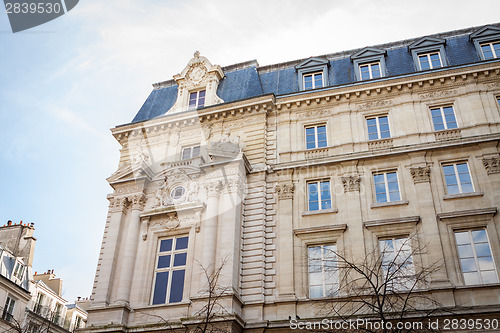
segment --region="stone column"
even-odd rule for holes
[[[210,276],[213,273],[215,266],[217,239],[218,220],[219,208],[219,198],[223,187],[221,181],[217,180],[209,183],[205,185],[207,196],[207,204],[205,220],[201,228],[204,234],[203,241],[203,247],[202,264]]]
[[[122,233],[122,222],[128,202],[126,197],[112,198],[111,196],[110,201],[109,216],[105,227],[100,255],[94,286],[92,307],[96,307],[107,306],[110,302],[110,295],[113,288],[113,284],[116,267],[116,262],[115,258],[119,255],[118,250],[120,246],[120,240],[118,236]]]
[[[293,197],[295,186],[291,181],[287,182],[281,182],[276,185],[276,191],[279,199],[277,215],[278,221],[278,233],[277,237],[278,253],[278,297],[280,300],[291,299],[295,299],[294,282],[294,261],[293,230]]]
[[[361,201],[361,194],[365,194],[366,192],[363,187],[363,193],[361,193],[361,176],[357,171],[356,166],[348,165],[343,165],[344,170],[349,170],[341,177],[344,194],[343,198],[344,202],[346,220],[348,225],[349,231],[348,235],[345,240],[349,242],[349,244],[344,244],[344,249],[349,252],[344,254],[348,257],[352,256],[351,260],[355,262],[364,259],[367,253],[366,248],[365,230],[363,223],[363,215]],[[336,250],[342,251],[341,247]]]
[[[134,269],[137,252],[137,248],[140,235],[140,215],[144,208],[145,200],[143,193],[127,197],[131,204],[131,211],[124,235],[125,243],[123,249],[123,253],[121,257],[121,266],[120,275],[118,279],[117,299],[115,303],[120,304],[127,304],[129,300],[132,279],[134,274],[133,268]]]
[[[436,211],[432,194],[433,193],[430,182],[431,167],[427,162],[412,164],[409,169],[413,179],[417,198],[422,227],[420,229],[423,236],[423,242],[419,242],[422,246],[427,247],[424,252],[430,254],[422,257],[424,267],[433,267],[441,265],[443,267],[431,273],[431,284],[436,285],[445,286],[449,284],[449,280],[446,271],[446,266],[443,248],[437,219],[436,218]]]

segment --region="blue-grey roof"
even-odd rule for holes
[[[232,102],[265,94],[283,95],[298,92],[299,88],[297,71],[294,67],[304,61],[303,59],[282,64],[258,67],[256,62],[248,62],[244,68],[237,66],[231,67],[237,69],[224,71],[225,77],[220,80],[216,94],[226,102]],[[449,66],[459,66],[481,61],[469,36],[475,27],[459,31],[437,35],[441,38],[446,38],[445,51]],[[386,68],[386,77],[392,77],[400,75],[411,74],[417,72],[411,53],[408,46],[419,38],[375,47],[387,50],[385,58]],[[138,122],[154,118],[165,114],[175,103],[177,96],[177,87],[172,80],[169,86],[153,90],[135,117],[132,122]],[[353,63],[350,57],[362,49],[360,49],[322,56],[328,60],[328,86],[338,86],[350,84],[356,82],[356,78]]]

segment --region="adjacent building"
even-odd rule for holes
[[[315,306],[331,300],[349,301],[350,294],[341,291],[343,283],[329,253],[338,253],[357,262],[376,252],[385,259],[397,252],[406,253],[424,243],[426,251],[413,254],[408,270],[414,272],[423,267],[439,267],[429,273],[427,285],[418,291],[435,299],[443,309],[451,309],[469,319],[499,314],[500,219],[497,213],[500,199],[500,24],[493,24],[266,66],[250,61],[225,67],[214,65],[198,52],[174,79],[157,84],[131,123],[111,129],[121,146],[118,170],[107,180],[113,188],[94,285],[86,332],[152,332],[156,330],[194,328],[205,319],[203,312],[217,294],[217,315],[210,320],[226,324],[225,330],[239,332],[287,331],[290,327],[290,318],[321,319],[326,315]]]

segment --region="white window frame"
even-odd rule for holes
[[[400,183],[398,174],[397,170],[392,170],[394,171],[379,172],[373,173],[373,178],[372,176],[374,186],[375,202],[377,203],[381,203],[398,202],[402,200],[402,196]],[[396,176],[397,183],[398,189],[399,199],[397,200],[391,201],[388,183],[387,175],[394,173]],[[375,178],[378,175],[384,175],[384,181],[386,201],[381,201],[379,202],[377,198],[377,192]]]
[[[444,167],[449,166],[453,166],[454,174],[457,184],[459,190],[458,194],[471,193],[475,192],[475,188],[469,164],[467,161],[458,161],[460,162],[444,163],[442,165],[442,169],[444,180],[444,182],[446,186],[446,190],[447,194],[451,194],[449,192],[449,185],[446,180],[444,171]],[[460,165],[463,164],[467,165],[468,173],[469,178],[470,178],[472,189],[472,191],[466,192],[463,191],[463,184],[459,176],[457,165]]]
[[[193,110],[198,108],[200,107],[204,107],[206,103],[206,91],[205,89],[201,89],[203,90],[192,91],[189,93],[188,98],[188,106],[189,110]],[[191,100],[191,96],[194,94],[196,94],[196,101],[195,105],[191,106],[190,104]],[[203,103],[204,104],[200,106],[200,93],[203,92],[204,92]]]
[[[314,299],[319,298],[330,297],[338,295],[339,289],[339,284],[338,267],[336,257],[336,244],[323,244],[321,245],[311,245],[307,247],[308,255],[308,277],[309,297]],[[322,295],[318,297],[312,297],[312,293],[311,290],[313,286],[312,284],[311,274],[316,272],[311,272],[311,264],[310,249],[313,248],[320,248],[321,254],[321,259],[322,291]],[[327,274],[332,274],[335,282],[333,282],[334,286],[333,290],[327,289],[327,283],[328,278]],[[325,256],[326,247],[333,247],[333,251],[331,254],[331,258]],[[327,267],[328,263],[330,263],[332,267]],[[313,285],[318,286],[320,285]]]
[[[9,295],[10,296],[7,296],[5,304],[2,315],[2,319],[3,319],[9,322],[12,321],[14,313],[15,308],[16,300]]]
[[[173,272],[177,271],[184,270],[184,278],[182,294],[182,299],[186,298],[184,290],[186,286],[186,283],[188,259],[189,239],[190,239],[189,235],[185,234],[171,237],[161,238],[158,239],[154,270],[153,279],[153,287],[151,291],[151,305],[170,304],[176,304],[180,302],[170,302],[171,291],[172,287],[172,282]],[[156,278],[157,274],[162,272],[169,272],[168,277],[167,287],[165,299],[165,303],[154,303],[154,298],[156,286]],[[165,268],[158,268],[158,262],[160,257],[165,255],[170,255],[170,262],[169,267]],[[186,261],[185,265],[173,266],[175,257],[175,254],[181,254],[186,253]],[[172,247],[170,251],[166,251],[160,252],[161,241],[171,239],[172,239]],[[175,249],[178,239],[188,237],[188,246],[184,249],[177,250]]]
[[[500,58],[500,54],[497,54],[494,47],[493,48],[493,44],[500,44],[500,40],[494,40],[488,42],[480,43],[480,49],[482,56],[482,57],[484,60],[488,60]],[[484,55],[484,53],[482,47],[486,45],[489,45],[490,51],[492,52],[493,56],[493,58],[490,58],[486,59]]]
[[[318,88],[322,88],[325,87],[325,75],[323,71],[316,71],[318,72],[314,72],[304,73],[302,76],[302,81],[304,89],[305,90],[310,90]],[[312,88],[307,89],[306,87],[305,89],[305,78],[309,76],[312,76]],[[321,87],[316,87],[316,83],[315,76],[317,75],[321,75],[322,80]]]
[[[433,69],[440,68],[444,67],[441,54],[439,50],[435,51],[434,51],[422,53],[418,53],[417,56],[419,68],[421,70],[428,70]],[[434,67],[430,58],[432,54],[437,54],[439,58],[440,66],[438,67]],[[430,68],[426,69],[422,69],[421,61],[420,57],[422,57],[424,56],[426,57],[429,64]]]
[[[389,122],[389,118],[387,114],[383,114],[385,115],[371,116],[366,117],[366,122],[367,128],[368,138],[370,141],[374,140],[389,139],[391,136],[391,128]],[[383,138],[381,137],[380,118],[381,118],[383,117],[387,118],[387,122],[389,129],[389,136],[385,138]],[[369,131],[368,120],[370,120],[371,119],[375,119],[376,121],[377,138],[375,139],[370,139],[369,137],[370,133]]]
[[[359,64],[359,68],[360,78],[361,80],[365,80],[374,79],[373,74],[372,66],[374,65],[378,65],[379,67],[379,75],[381,75],[375,78],[379,78],[383,77],[382,72],[382,66],[380,62],[381,61],[377,61],[375,62],[374,62]],[[361,68],[367,66],[368,66],[368,68],[369,78],[365,79],[362,78],[362,73]]]
[[[22,278],[24,274],[25,269],[25,265],[19,261],[17,259],[13,270],[12,276],[20,281]]]
[[[307,181],[306,185],[307,187],[307,211],[313,211],[311,212],[332,209],[333,200],[332,195],[331,179],[321,179],[317,180]],[[318,209],[316,210],[310,210],[310,197],[309,184],[316,184],[316,185],[318,189]],[[328,208],[323,208],[323,203],[321,191],[321,184],[327,182],[328,182],[329,192],[330,198],[329,203],[330,207]]]
[[[400,271],[393,274],[395,276],[389,281],[385,282],[392,282],[388,287],[394,290],[407,290],[412,288],[414,283],[415,265],[414,259],[412,253],[411,238],[407,236],[400,236],[398,237],[389,237],[379,238],[379,245],[378,245],[381,256],[382,268],[384,275],[384,282],[385,280],[385,275],[393,266]],[[389,268],[384,264],[386,255],[390,253],[381,248],[381,243],[389,240],[392,242],[393,254],[393,258],[389,258]],[[411,264],[404,271],[400,269],[401,265],[405,265],[405,261],[409,261]],[[398,283],[397,279],[403,279],[402,283]],[[408,251],[409,255],[408,257],[403,253]],[[398,262],[398,257],[404,261],[402,262]],[[401,258],[400,256],[402,252],[405,257]],[[395,281],[398,285],[393,285]],[[398,240],[403,240],[402,242],[398,242]]]
[[[462,274],[462,278],[465,285],[481,285],[488,284],[483,282],[483,277],[480,271],[492,271],[490,270],[481,270],[479,261],[476,250],[475,243],[471,232],[475,231],[484,230],[485,234],[486,234],[487,242],[490,252],[493,266],[493,270],[496,274],[496,282],[491,283],[499,283],[498,273],[492,248],[490,239],[486,228],[475,228],[473,229],[462,229],[454,230],[453,233],[457,255],[459,263],[460,270]],[[462,267],[461,259],[474,259],[476,270],[479,280],[479,284],[467,284],[465,280],[464,273],[465,273]],[[470,244],[473,254],[473,258],[466,258],[468,257],[461,258],[460,255],[456,238],[456,233],[462,233],[467,231],[469,238]],[[464,243],[460,245],[465,245]]]
[[[435,131],[440,131],[452,129],[458,129],[459,125],[457,117],[454,106],[452,105],[443,105],[445,106],[432,107],[428,108],[431,114],[431,119],[434,132]],[[447,107],[451,107],[455,119],[456,127],[452,128],[449,128],[449,124],[446,120],[444,113],[444,108],[449,108]],[[432,114],[432,110],[436,110],[439,109],[440,111],[441,119],[443,124],[445,128],[442,130],[436,130],[434,120]]]
[[[304,127],[304,131],[305,147],[308,150],[313,149],[324,148],[328,146],[328,131],[327,124],[318,124],[316,125],[309,125]],[[309,128],[314,128],[314,147],[308,148],[307,145],[308,141],[307,140],[307,129],[311,129]],[[324,146],[319,147],[318,128],[321,127],[325,127],[325,137],[326,141]]]
[[[184,160],[190,159],[195,157],[199,156],[200,152],[200,145],[196,145],[194,146],[184,147],[182,150],[181,155],[181,159]],[[189,149],[189,157],[184,158],[185,154],[185,151],[188,151]],[[194,148],[198,148],[198,154],[196,155],[194,155]]]

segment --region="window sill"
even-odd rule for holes
[[[191,304],[191,301],[189,300],[184,300],[184,301],[173,303],[156,304],[152,305],[152,304],[136,307],[135,309],[147,309],[164,307],[187,306]]]
[[[338,211],[338,209],[336,208],[330,208],[332,209],[327,209],[312,211],[306,211],[302,213],[302,216],[318,215],[322,214],[337,213]]]
[[[483,196],[484,194],[484,193],[480,191],[478,192],[472,192],[456,194],[449,195],[445,195],[443,196],[443,200],[448,200],[464,198],[472,197]]]
[[[468,285],[465,284],[454,287],[457,289],[461,289],[478,288],[482,288],[489,287],[487,288],[496,287],[500,287],[500,283],[498,282],[496,282],[494,283],[493,283],[478,284]]]
[[[373,203],[371,206],[371,208],[377,208],[391,206],[404,205],[408,205],[410,201],[406,200],[401,200],[399,201],[388,202],[378,203]]]

